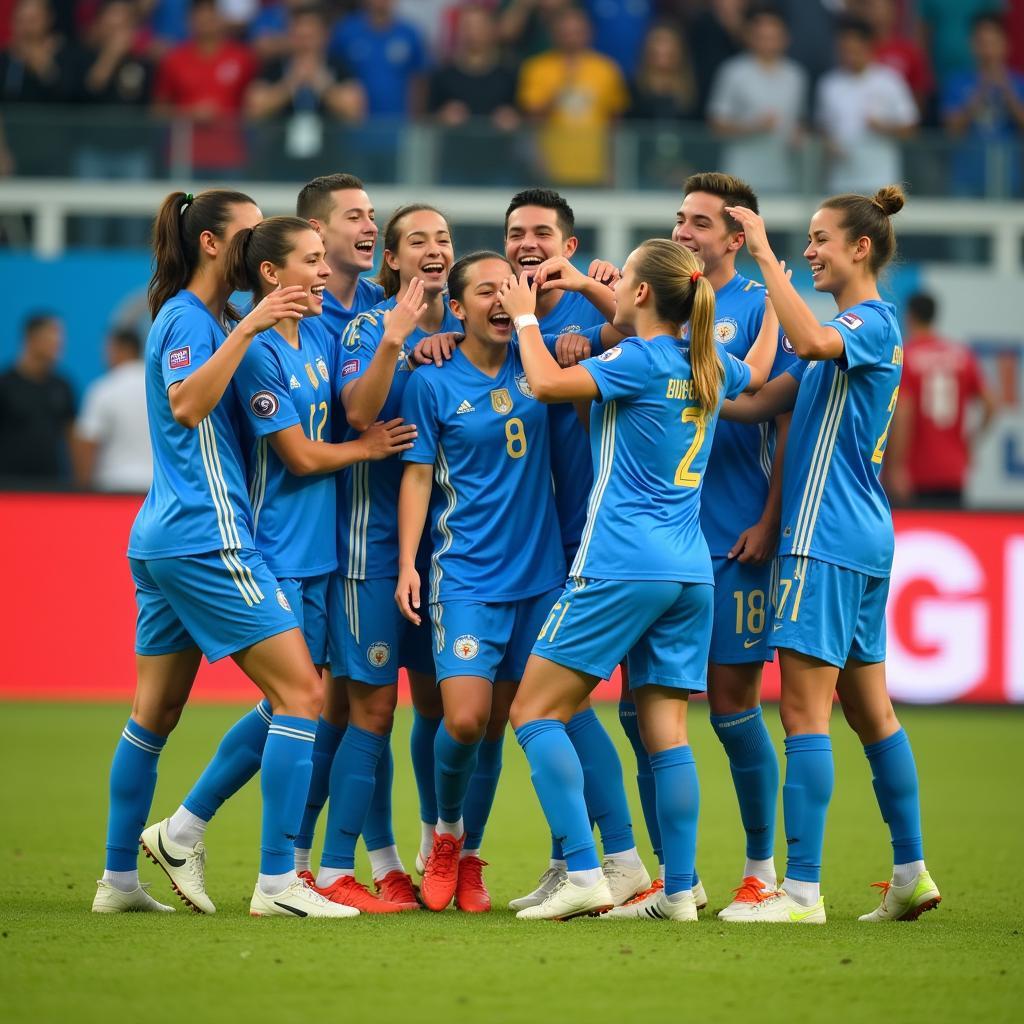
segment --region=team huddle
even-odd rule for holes
[[[385,225],[381,270],[370,282],[379,230],[363,183],[348,174],[321,176],[300,190],[295,217],[264,218],[252,197],[228,189],[167,196],[156,219],[145,374],[155,480],[132,529],[128,552],[137,598],[137,694],[111,768],[106,868],[93,903],[94,912],[169,911],[138,879],[140,846],[192,911],[215,913],[205,882],[205,829],[221,805],[258,773],[263,804],[259,876],[249,905],[252,916],[351,917],[363,913],[491,909],[481,853],[510,721],[551,831],[551,856],[535,890],[509,903],[520,919],[619,918],[694,921],[709,901],[695,867],[700,784],[686,729],[689,694],[707,692],[713,728],[728,756],[747,844],[740,884],[718,918],[734,922],[825,923],[820,881],[825,820],[834,782],[829,722],[834,694],[863,745],[894,851],[894,872],[865,921],[913,920],[941,900],[924,862],[916,766],[885,686],[885,606],[893,552],[892,516],[878,478],[901,379],[902,343],[893,307],[880,298],[876,280],[896,248],[891,218],[904,204],[899,188],[827,198],[812,217],[805,253],[816,289],[836,299],[836,318],[820,325],[771,250],[752,188],[727,174],[705,173],[688,178],[671,238],[644,241],[619,265],[596,259],[585,275],[570,262],[577,246],[571,207],[554,191],[533,188],[514,195],[505,215],[505,249],[457,256],[444,213],[424,203],[400,207]],[[265,697],[232,727],[174,814],[148,826],[160,752],[179,718],[202,658],[232,657]],[[393,837],[391,733],[402,668],[414,702],[410,752],[422,818],[415,884]],[[634,751],[643,820],[660,869],[653,880],[638,853],[619,756],[588,697],[621,666],[620,721]],[[773,859],[779,764],[759,707],[762,668],[779,653],[786,763],[783,799],[788,858],[781,880]],[[355,849],[363,836],[374,890],[355,879]],[[315,875],[310,862],[315,826],[326,805],[325,840]],[[743,245],[758,264],[763,286],[735,270]],[[233,292],[252,296],[248,313],[231,308]]]

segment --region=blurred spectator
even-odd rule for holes
[[[17,479],[57,481],[66,477],[66,445],[71,424],[74,418],[74,399],[71,386],[55,369],[63,350],[64,334],[63,325],[56,315],[41,312],[30,315],[24,322],[22,351],[16,363],[0,376],[0,477],[13,484]]]
[[[290,12],[294,10],[301,10],[309,7],[312,0],[281,0],[281,2],[269,3],[262,7],[248,26],[246,37],[252,51],[261,62],[267,62],[285,57],[288,47],[288,31]]]
[[[871,26],[875,37],[874,58],[877,63],[890,67],[902,76],[911,90],[921,112],[925,112],[934,87],[934,82],[927,56],[923,49],[900,24],[900,6],[897,0],[856,0],[854,11]]]
[[[952,188],[957,195],[1016,194],[1021,186],[1022,139],[1024,135],[1024,76],[1010,70],[1008,63],[1008,41],[1001,19],[994,15],[981,15],[974,22],[971,34],[971,45],[975,65],[972,70],[955,73],[946,79],[941,96],[941,112],[948,134],[964,141],[954,154]]]
[[[574,5],[574,0],[500,0],[499,31],[504,44],[522,60],[550,50],[554,45],[554,24],[560,14]]]
[[[106,347],[108,372],[93,383],[85,393],[81,410],[72,434],[71,451],[75,482],[79,487],[114,492],[143,493],[148,492],[152,477],[152,460],[145,399],[145,367],[141,357],[141,337],[131,328],[116,328],[109,336]]]
[[[688,33],[697,81],[699,109],[705,113],[710,94],[712,82],[718,69],[724,62],[740,53],[744,44],[745,20],[747,0],[710,0],[706,8],[693,22]]]
[[[3,104],[20,103],[64,103],[74,99],[81,57],[72,45],[55,31],[52,8],[48,0],[21,0],[13,10],[10,47],[0,55],[0,100]]]
[[[428,57],[428,63],[432,64],[448,57],[453,39],[452,32],[453,24],[458,16],[458,9],[463,5],[461,0],[396,0],[396,11],[399,18],[415,28],[421,39]]]
[[[190,160],[195,177],[223,178],[235,173],[245,162],[244,140],[239,121],[245,93],[256,71],[256,60],[244,45],[228,37],[225,25],[214,0],[192,0],[190,18],[191,40],[172,49],[162,60],[157,71],[155,95],[158,111],[169,116],[188,119],[192,122]]]
[[[873,37],[870,27],[862,21],[850,18],[840,22],[837,34],[839,66],[822,77],[818,84],[816,100],[816,121],[825,136],[829,163],[826,188],[833,193],[872,192],[881,185],[901,181],[901,162],[897,140],[910,135],[918,121],[918,112],[912,95],[903,78],[891,69],[872,62]]]
[[[997,403],[970,348],[935,335],[936,301],[931,295],[921,293],[910,297],[907,310],[903,369],[899,397],[891,426],[886,457],[887,488],[894,501],[903,505],[916,501],[928,505],[960,506],[970,464],[971,448],[992,420]]]
[[[780,10],[789,29],[790,41],[788,55],[805,69],[813,87],[824,73],[831,70],[837,62],[836,39],[838,20],[843,13],[850,13],[851,0],[775,0],[775,4]]]
[[[591,24],[583,11],[570,8],[559,15],[554,25],[556,46],[553,50],[531,58],[522,65],[518,87],[519,105],[524,112],[536,119],[540,127],[539,139],[546,174],[555,184],[599,185],[606,182],[610,124],[629,107],[629,93],[621,72],[615,62],[591,49]]]
[[[654,0],[586,0],[585,6],[590,16],[593,27],[593,44],[595,49],[616,61],[628,80],[636,75],[641,52],[653,17]]]
[[[776,9],[756,7],[748,17],[746,34],[747,52],[725,62],[715,77],[708,106],[708,117],[714,132],[730,141],[722,157],[724,170],[746,181],[756,181],[759,193],[778,193],[796,188],[799,178],[792,156],[801,135],[801,124],[806,112],[808,83],[806,73],[794,62],[785,57],[788,39],[786,26]]]
[[[1003,0],[916,0],[919,33],[930,58],[931,66],[939,82],[940,90],[949,76],[957,72],[970,70],[972,64],[970,41],[972,21],[981,14],[1001,14],[1006,6]]]
[[[677,121],[693,119],[698,116],[696,84],[689,53],[681,36],[671,25],[655,25],[647,35],[639,62],[639,69],[632,83],[632,100],[627,115],[630,119],[654,121]]]
[[[424,107],[423,76],[427,69],[427,58],[421,37],[415,27],[395,17],[393,0],[363,0],[362,10],[343,18],[335,27],[330,40],[330,53],[343,61],[361,81],[367,96],[369,113],[372,117],[404,119],[421,111]]]
[[[153,68],[149,61],[137,52],[138,28],[138,8],[134,0],[106,0],[99,12],[89,34],[93,43],[84,50],[80,79],[76,83],[76,97],[91,104],[139,107],[149,103],[153,84]]]

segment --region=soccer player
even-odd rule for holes
[[[444,714],[435,742],[437,823],[420,894],[428,910],[441,911],[456,897],[460,910],[489,910],[489,899],[467,901],[460,879],[469,858],[479,861],[480,842],[493,797],[463,822],[463,812],[484,739],[500,751],[509,708],[534,639],[565,578],[565,565],[552,486],[548,411],[531,393],[513,339],[512,321],[499,302],[498,288],[511,272],[510,264],[496,253],[477,252],[456,262],[449,279],[450,309],[462,321],[465,339],[444,365],[423,367],[414,374],[403,400],[402,415],[416,417],[419,433],[415,446],[406,453],[399,500],[399,573],[395,597],[404,617],[421,624],[421,575],[414,564],[429,508],[433,543],[428,600],[433,631],[433,654]],[[435,480],[441,497],[430,503]],[[472,843],[472,852],[460,860],[460,854]]]
[[[155,270],[148,289],[153,322],[146,346],[147,403],[154,460],[154,482],[132,528],[128,551],[138,605],[136,640],[138,682],[132,712],[115,753],[111,771],[106,869],[92,906],[95,912],[168,911],[138,884],[138,845],[155,789],[158,758],[186,703],[203,653],[211,662],[230,655],[270,700],[272,715],[262,757],[263,814],[260,871],[249,908],[254,916],[349,918],[359,912],[332,903],[307,886],[294,872],[293,845],[310,776],[315,724],[321,701],[321,682],[284,593],[254,545],[252,513],[247,498],[232,395],[228,393],[232,378],[255,337],[284,320],[297,321],[307,312],[308,291],[299,285],[275,289],[229,331],[226,318],[238,319],[228,302],[232,290],[226,258],[234,234],[260,222],[261,213],[249,195],[214,189],[195,196],[175,191],[164,200],[154,227]],[[202,858],[192,859],[201,872]]]
[[[756,399],[736,403],[736,414],[749,422],[763,421],[788,408],[794,409],[784,465],[780,551],[772,639],[779,652],[782,676],[781,718],[786,734],[787,771],[782,794],[789,860],[782,886],[735,910],[730,921],[825,923],[820,878],[825,821],[835,779],[828,721],[837,690],[847,720],[860,739],[872,770],[874,790],[894,848],[892,880],[881,883],[882,903],[861,921],[910,920],[937,905],[941,897],[924,864],[917,773],[909,742],[892,709],[885,678],[885,609],[894,543],[891,515],[879,478],[900,384],[904,350],[893,306],[880,299],[877,279],[896,249],[891,217],[905,205],[901,188],[887,185],[872,196],[848,194],[827,198],[811,219],[805,254],[816,291],[832,295],[838,314],[823,326],[795,291],[771,249],[760,216],[738,205],[725,210],[743,226],[746,245],[757,261],[784,330],[801,362],[769,385]]]
[[[693,883],[698,797],[696,771],[686,735],[687,695],[705,690],[713,610],[713,579],[710,556],[699,525],[700,488],[721,401],[765,383],[775,355],[778,329],[769,324],[742,363],[714,343],[714,293],[694,254],[668,240],[646,241],[630,255],[616,288],[616,325],[629,325],[637,334],[593,359],[563,370],[548,353],[532,320],[534,292],[523,278],[505,283],[501,301],[518,326],[527,378],[542,401],[592,401],[590,428],[596,470],[583,537],[565,588],[539,635],[511,714],[516,733],[530,763],[532,778],[553,833],[562,836],[569,873],[541,904],[518,911],[520,919],[561,919],[611,909],[614,899],[599,868],[583,794],[584,774],[564,726],[582,699],[626,656],[641,732],[654,769],[658,818],[665,851],[666,879],[656,904],[638,914],[636,904],[619,908],[618,915],[697,920]],[[689,324],[687,340],[679,340],[683,324]]]
[[[332,765],[326,839],[316,886],[336,898],[359,893],[354,877],[355,843],[365,825],[381,759],[386,753],[396,705],[399,667],[408,670],[420,729],[413,741],[413,764],[421,790],[428,784],[417,744],[441,718],[429,648],[429,629],[416,629],[402,618],[394,602],[397,568],[397,500],[402,468],[397,458],[354,469],[344,482],[339,505],[339,566],[345,615],[334,620],[343,634],[332,641],[332,673],[345,680],[349,699],[349,720]],[[397,209],[384,230],[384,259],[380,276],[387,301],[353,319],[344,333],[340,378],[341,396],[351,431],[360,431],[379,419],[397,417],[412,368],[408,356],[413,346],[427,334],[453,330],[460,325],[445,305],[445,291],[453,256],[450,228],[444,216],[431,206],[416,204]],[[388,820],[386,834],[363,832],[374,880],[383,899],[418,907],[410,878],[401,861]],[[423,828],[433,833],[433,820]]]

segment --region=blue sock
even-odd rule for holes
[[[504,735],[494,742],[483,739],[479,749],[476,769],[471,778],[466,796],[464,812],[465,822],[465,839],[464,848],[468,850],[476,850],[481,847],[484,830],[492,807],[501,773]]]
[[[315,740],[316,722],[305,718],[275,714],[269,728],[261,765],[261,786],[263,801],[260,874],[279,875],[294,870],[294,845],[300,826],[312,770],[312,754]]]
[[[183,801],[183,806],[192,813],[206,821],[210,820],[225,801],[237,792],[259,771],[272,714],[271,704],[266,699],[235,723],[223,737],[214,756]]]
[[[557,720],[539,719],[527,723],[514,730],[530,764],[532,781],[553,834],[560,838],[568,871],[590,870],[600,867],[584,796],[584,774],[578,756],[566,732],[565,725]]]
[[[621,763],[613,742],[593,709],[587,709],[573,716],[566,726],[567,733],[580,761],[584,775],[584,794],[589,816],[599,827],[604,855],[610,855],[634,848],[635,842],[629,809],[624,787]]]
[[[410,741],[410,750],[414,775],[419,797],[420,811],[420,820],[424,822],[436,822],[438,818],[435,784],[434,757],[434,745],[441,719],[427,718],[414,709]]]
[[[828,734],[802,734],[788,737],[785,742],[787,765],[783,796],[784,820],[788,849],[786,877],[799,881],[819,882],[820,878],[826,816],[834,784],[834,766],[831,742]]]
[[[435,780],[438,820],[455,823],[463,816],[463,809],[471,778],[476,768],[480,743],[466,744],[460,743],[451,736],[442,721],[436,733],[434,748]]]
[[[665,863],[665,892],[669,895],[693,888],[695,882],[694,868],[699,805],[699,785],[693,753],[688,744],[651,754],[650,761],[656,782],[657,813],[664,845]]]
[[[924,860],[917,772],[909,740],[903,728],[880,742],[863,747],[871,766],[876,797],[884,820],[889,825],[895,865]]]
[[[779,771],[777,756],[764,722],[761,707],[728,715],[711,715],[710,721],[727,754],[738,800],[741,818],[746,834],[746,856],[754,861],[773,858]]]
[[[640,737],[635,705],[627,702],[619,702],[619,721],[633,748],[637,763],[637,782],[645,823],[656,859],[660,864],[664,863],[661,833],[657,814],[655,781],[649,757]]]
[[[110,773],[109,788],[110,799],[106,851],[106,870],[121,872],[134,871],[137,867],[139,840],[150,811],[157,779],[157,761],[167,739],[148,730],[129,718],[115,749]]]
[[[336,727],[321,717],[317,723],[316,736],[312,756],[313,765],[309,789],[299,833],[295,844],[298,849],[307,850],[312,848],[316,824],[319,816],[328,798],[331,770],[337,749],[346,730]]]
[[[325,838],[321,867],[352,869],[354,865],[356,843],[363,828],[376,783],[377,764],[387,743],[387,736],[375,734],[349,723],[336,753],[330,776],[330,791]]]
[[[382,849],[395,845],[392,821],[392,790],[394,767],[389,733],[383,738],[385,742],[377,762],[374,788],[363,826],[363,835],[365,846],[368,851]]]

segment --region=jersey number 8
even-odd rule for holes
[[[506,450],[508,455],[515,460],[524,456],[527,450],[527,443],[523,421],[517,417],[513,417],[505,422]]]

